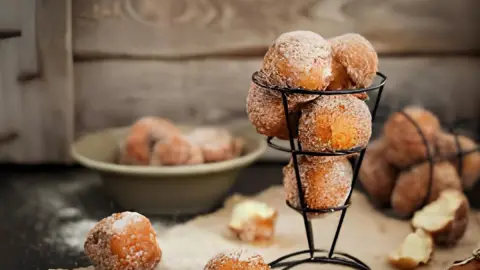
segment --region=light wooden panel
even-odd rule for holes
[[[20,14],[21,10],[19,0],[0,0],[0,32],[8,32],[19,31],[21,28],[21,23]]]
[[[479,29],[476,18],[480,9],[480,0],[424,0],[420,1],[400,0],[230,0],[210,0],[198,1],[176,0],[83,0],[73,2],[74,30],[74,52],[77,57],[105,57],[103,56],[162,58],[206,55],[261,54],[281,32],[303,29],[319,32],[327,38],[348,32],[357,32],[366,36],[380,53],[398,53],[421,52],[425,53],[470,51],[480,49],[480,43],[477,37]]]
[[[220,59],[177,61],[128,61],[116,60],[96,62],[85,62],[75,63],[76,93],[76,130],[81,133],[111,126],[125,125],[144,115],[153,114],[168,117],[175,121],[198,123],[226,123],[233,120],[246,118],[245,101],[251,73],[259,68],[261,59]],[[464,58],[383,58],[381,62],[381,70],[389,77],[383,98],[383,106],[392,109],[399,108],[408,103],[420,103],[430,108],[446,120],[468,116],[479,116],[477,107],[480,100],[479,83],[480,59]]]
[[[71,1],[39,0],[36,3],[36,30],[41,29],[41,34],[37,38],[38,52],[42,60],[40,64],[41,76],[33,80],[21,82],[17,80],[24,63],[21,57],[23,40],[19,38],[4,40],[0,42],[0,105],[2,116],[0,120],[0,137],[16,134],[16,138],[0,143],[0,162],[31,163],[69,162],[69,145],[73,137],[73,113],[74,109],[73,98],[73,84],[71,38]]]
[[[36,18],[36,0],[20,0],[21,10],[21,14],[22,32],[19,58],[20,56],[20,68],[19,73],[16,77],[21,81],[28,80],[40,76],[39,64],[38,61],[37,47]]]

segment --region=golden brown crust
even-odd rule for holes
[[[427,155],[426,147],[423,142],[421,135],[418,132],[414,124],[401,112],[395,112],[386,120],[384,127],[384,135],[388,142],[389,146],[386,157],[388,161],[397,166],[403,167],[424,159]],[[418,124],[428,143],[430,148],[433,149],[434,143],[434,139],[440,130],[440,123],[437,117],[432,113],[420,107],[412,106],[407,106],[403,111]]]
[[[285,119],[285,112],[281,98],[273,94],[268,89],[262,88],[253,83],[252,83],[248,92],[247,99],[247,113],[250,121],[256,128],[257,132],[266,136],[276,137],[280,139],[287,140],[289,136],[288,128]],[[295,127],[299,117],[298,110],[299,109],[298,105],[291,102],[289,102],[289,112],[291,112],[289,121],[292,125],[292,130],[296,131]]]
[[[410,170],[406,171],[400,173],[393,191],[391,199],[392,208],[398,216],[407,217],[413,214],[421,205],[424,201],[430,179],[430,163],[424,163],[414,167]],[[437,199],[441,191],[448,189],[454,189],[461,190],[461,185],[459,177],[454,167],[449,162],[439,162],[434,165],[432,188],[428,201],[429,202]]]
[[[232,270],[236,269],[249,270],[270,270],[270,267],[266,264],[261,256],[257,254],[250,252],[246,250],[236,250],[232,251],[221,253],[215,256],[210,260],[209,260],[203,270]]]
[[[347,72],[346,68],[333,58],[332,61],[332,75],[334,79],[329,85],[327,88],[327,91],[332,90],[341,90],[354,89],[358,88],[351,80]],[[352,94],[352,95],[362,100],[366,100],[368,99],[368,95],[365,91],[361,93]]]
[[[96,268],[107,270],[123,270],[140,269],[151,270],[155,269],[162,257],[162,252],[156,240],[156,233],[152,227],[150,222],[146,217],[134,212],[123,212],[114,214],[101,220],[92,228],[88,234],[84,245],[85,253],[90,259]]]
[[[461,135],[458,136],[458,141],[460,148],[459,150],[454,135],[444,132],[442,132],[437,135],[435,140],[438,151],[437,155],[442,158],[449,157],[459,152],[467,152],[474,149],[478,149],[478,145],[471,139],[465,136]],[[462,173],[461,177],[462,183],[463,188],[467,190],[472,188],[480,178],[480,152],[479,151],[463,156],[462,160],[461,169]],[[454,166],[458,169],[459,163],[459,158],[454,158],[450,160]]]
[[[438,199],[416,212],[412,220],[412,227],[416,228],[421,228],[431,235],[437,245],[450,247],[456,245],[458,241],[462,238],[466,231],[469,220],[469,205],[468,200],[461,191],[454,189],[444,190],[440,195]]]
[[[390,203],[391,196],[395,183],[398,172],[392,165],[388,163],[384,157],[387,146],[386,140],[382,137],[377,139],[369,144],[365,153],[359,174],[360,180],[365,190],[374,204],[380,207],[384,206]]]
[[[257,215],[252,217],[249,221],[244,223],[241,227],[237,227],[229,225],[228,228],[236,237],[242,241],[253,243],[264,243],[272,241],[275,234],[275,226],[278,215],[278,211],[275,210],[274,214],[270,217],[267,218],[263,218]]]
[[[150,164],[151,160],[151,148],[152,140],[148,135],[139,133],[135,133],[133,134],[129,134],[123,143],[121,144],[118,162],[119,164],[130,165],[142,165],[144,166]]]
[[[390,253],[387,258],[389,263],[393,266],[399,269],[414,269],[421,265],[427,264],[430,260],[432,256],[434,247],[433,241],[431,237],[422,230],[419,229],[414,232],[410,233],[405,239],[401,246],[397,249]]]
[[[268,84],[282,87],[303,88],[307,90],[324,90],[328,85],[331,80],[331,62],[332,58],[330,44],[319,35],[310,31],[295,31],[284,33],[278,37],[270,47],[264,57],[262,71],[266,76]]]
[[[332,48],[333,61],[332,66],[333,80],[327,88],[329,90],[334,90],[358,88],[365,88],[370,86],[378,70],[378,57],[376,52],[371,43],[361,35],[353,33],[349,33],[330,39],[329,42]],[[355,94],[355,96],[363,100],[368,98],[367,93],[363,93]]]
[[[346,201],[348,195],[351,189],[351,180],[353,176],[352,166],[346,157],[333,157],[323,158],[319,157],[313,158],[300,157],[298,160],[299,164],[299,169],[302,186],[305,197],[305,202],[308,208],[315,209],[324,209],[342,206]],[[295,208],[300,208],[300,200],[298,192],[296,176],[292,161],[288,165],[283,168],[283,181],[285,190],[286,198]],[[323,216],[323,214],[309,213],[308,215],[310,218]]]
[[[134,134],[138,133],[149,134],[155,139],[160,139],[172,135],[177,134],[175,135],[181,134],[181,131],[170,121],[166,119],[159,117],[150,116],[146,116],[139,119],[131,126],[130,133]]]
[[[302,110],[302,115],[299,121],[299,133],[298,138],[301,143],[304,150],[309,151],[321,151],[319,152],[345,150],[360,147],[365,147],[368,143],[372,132],[371,115],[368,107],[366,103],[350,95],[333,95],[329,96],[323,96],[308,104]]]
[[[129,165],[149,165],[151,162],[152,149],[155,141],[168,139],[173,136],[181,136],[181,132],[171,121],[159,117],[147,116],[139,119],[130,127],[129,133],[125,141],[122,145],[120,151],[119,163]]]
[[[402,145],[398,144],[393,144],[389,143],[389,147],[385,151],[385,159],[390,163],[396,167],[401,169],[405,169],[412,165],[428,160],[427,148],[424,143],[406,143]],[[435,147],[433,143],[429,143],[428,148],[432,157],[436,156],[435,155]]]

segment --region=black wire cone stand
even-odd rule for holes
[[[429,163],[429,176],[426,193],[421,204],[416,207],[415,211],[419,210],[429,203],[433,185],[434,173],[434,167],[436,163],[447,161],[451,161],[457,159],[457,171],[460,178],[463,176],[463,162],[465,157],[476,152],[480,152],[480,146],[469,149],[462,149],[459,138],[460,134],[456,128],[469,120],[465,119],[458,121],[448,128],[449,131],[454,137],[456,152],[438,156],[433,153],[438,152],[437,145],[430,145],[429,141],[419,125],[412,117],[402,110],[400,113],[414,126],[416,131],[420,137],[422,143],[425,148],[425,158],[402,168],[397,168],[401,171],[407,171],[412,169],[427,162]],[[414,214],[404,217],[404,219],[410,219]]]
[[[365,152],[366,148],[358,148],[332,152],[311,152],[303,151],[300,143],[297,139],[297,146],[295,146],[294,131],[289,119],[288,100],[288,96],[293,95],[338,95],[353,94],[373,91],[378,90],[373,110],[371,111],[372,119],[374,123],[376,113],[387,77],[378,71],[376,78],[378,82],[367,88],[348,90],[324,91],[310,91],[305,89],[273,87],[264,83],[261,72],[257,71],[252,76],[252,81],[257,85],[263,88],[278,92],[281,94],[289,136],[290,149],[278,145],[272,142],[273,137],[268,137],[267,142],[270,147],[285,152],[291,153],[297,184],[300,202],[300,208],[293,206],[287,201],[289,207],[302,214],[308,243],[308,249],[292,253],[279,258],[269,264],[271,268],[275,268],[290,269],[300,265],[308,263],[333,264],[346,266],[354,269],[371,270],[368,266],[360,260],[348,254],[334,251],[347,210],[350,205],[350,200],[353,190]],[[304,198],[304,191],[301,184],[297,156],[301,155],[314,156],[342,156],[354,154],[355,152],[360,154],[355,157],[353,177],[351,184],[351,188],[344,205],[335,208],[319,209],[312,209],[307,207]],[[313,237],[312,225],[306,213],[331,213],[341,210],[341,214],[334,238],[329,250],[320,249],[316,249]],[[308,254],[310,257],[299,259],[293,258],[300,256]],[[298,130],[298,129],[298,125],[294,128]]]

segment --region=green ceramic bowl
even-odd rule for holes
[[[163,215],[182,214],[193,214],[205,212],[210,210],[224,199],[242,169],[248,166],[258,159],[266,151],[266,144],[265,139],[254,132],[249,126],[244,125],[239,127],[231,127],[227,128],[235,135],[245,139],[245,149],[243,155],[234,159],[221,162],[197,165],[156,167],[150,166],[131,166],[115,164],[120,143],[126,137],[129,127],[110,129],[82,136],[71,146],[71,152],[75,161],[99,173],[107,192],[125,209],[134,210],[146,214]]]

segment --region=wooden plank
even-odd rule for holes
[[[260,67],[261,58],[251,59],[213,59],[176,61],[117,60],[75,63],[76,91],[76,133],[80,134],[108,127],[128,125],[138,118],[145,115],[158,115],[167,117],[177,122],[192,123],[224,124],[234,121],[246,121],[245,102],[251,74]],[[389,77],[382,99],[382,104],[377,117],[379,123],[383,122],[387,114],[408,104],[414,103],[423,105],[435,112],[442,119],[447,122],[463,118],[479,119],[480,113],[478,106],[480,102],[480,92],[477,87],[480,83],[480,58],[381,58],[381,70]],[[283,160],[287,155],[269,150],[266,157],[275,159],[279,157]],[[477,120],[471,123],[470,130],[475,131],[480,125]],[[376,134],[382,125],[376,125]]]
[[[20,81],[25,81],[40,76],[39,71],[37,49],[35,21],[36,22],[36,0],[21,0],[20,5],[21,3],[22,32],[20,48],[20,68],[19,73],[17,76]]]
[[[176,0],[153,1],[149,0],[86,0],[73,2],[74,30],[74,53],[78,58],[101,57],[126,57],[171,58],[212,55],[260,55],[270,45],[273,39],[283,32],[301,29],[316,31],[326,37],[330,37],[349,32],[357,32],[366,36],[380,53],[413,53],[462,52],[480,49],[480,42],[476,37],[478,29],[476,22],[476,14],[480,7],[480,0],[426,0],[420,1],[398,0],[282,0],[272,1],[210,0],[198,1]]]
[[[69,145],[73,137],[73,120],[74,116],[73,91],[73,69],[71,46],[71,1],[40,0],[36,2],[37,30],[42,29],[42,35],[38,35],[38,52],[42,60],[41,65],[42,77],[22,82],[17,81],[17,77],[21,70],[22,62],[20,57],[23,39],[19,38],[2,41],[0,66],[1,82],[0,90],[1,96],[0,105],[3,110],[4,116],[0,122],[0,130],[11,131],[18,133],[18,138],[8,141],[0,146],[0,162],[25,163],[38,163],[69,162]]]
[[[24,126],[23,119],[23,113],[21,101],[21,89],[16,81],[16,76],[18,69],[18,46],[19,38],[10,38],[12,39],[0,40],[0,107],[2,108],[0,122],[0,133],[2,137],[6,137],[11,136],[8,134],[18,134],[21,136],[14,139],[8,140],[0,144],[0,159],[6,159],[15,162],[23,159],[24,155],[22,144],[22,127]]]
[[[20,8],[19,1],[15,0],[2,0],[0,3],[0,32],[16,32],[21,30]]]
[[[42,61],[42,79],[44,82],[42,94],[46,111],[50,125],[43,126],[46,132],[44,133],[43,142],[50,146],[49,153],[45,153],[46,161],[69,161],[69,150],[70,144],[73,138],[74,114],[73,68],[72,52],[71,5],[71,0],[64,1],[48,0],[41,0],[36,3],[37,26],[36,29],[41,31],[41,35],[38,35],[38,41],[39,51]]]

